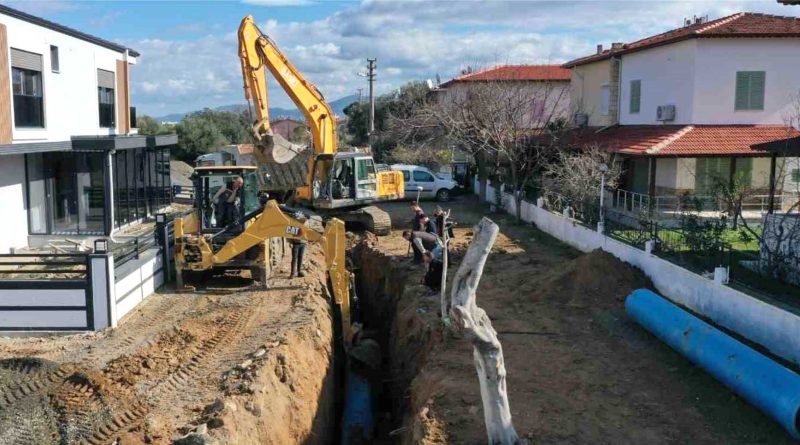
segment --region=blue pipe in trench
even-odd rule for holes
[[[800,410],[800,376],[764,355],[756,351],[653,292],[645,289],[638,289],[629,295],[625,301],[626,311],[635,321],[753,405],[777,421],[796,439],[800,439],[798,428],[798,414]]]

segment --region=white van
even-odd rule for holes
[[[416,199],[419,187],[423,188],[419,193],[420,199],[436,199],[440,201],[447,201],[457,192],[460,186],[454,181],[443,177],[434,173],[427,168],[422,166],[399,164],[390,165],[390,170],[402,172],[405,185],[405,198]]]

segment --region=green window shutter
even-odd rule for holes
[[[735,110],[764,110],[765,83],[765,71],[741,71],[737,72],[735,98]]]
[[[752,72],[750,82],[750,109],[757,110],[764,110],[765,82],[765,72],[761,71],[759,72]]]
[[[735,104],[735,110],[744,110],[748,108],[749,100],[749,77],[748,73],[744,72],[737,72],[736,77]]]
[[[641,97],[641,80],[632,80],[630,83],[630,113],[640,113]]]

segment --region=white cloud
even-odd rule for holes
[[[434,2],[367,1],[350,6],[327,17],[309,22],[281,22],[271,19],[260,23],[261,29],[273,38],[294,64],[331,100],[352,93],[367,84],[357,73],[364,70],[367,57],[378,57],[377,89],[380,94],[411,80],[422,80],[440,75],[445,80],[455,75],[466,65],[482,66],[500,63],[557,63],[591,53],[598,42],[608,45],[613,41],[630,41],[680,26],[684,17],[708,14],[712,18],[744,10],[762,11],[788,15],[800,12],[773,2],[719,1],[704,0],[680,2],[645,0],[638,2],[626,1],[484,2],[462,1]],[[136,100],[144,112],[151,110],[185,111],[243,101],[241,73],[237,56],[234,28],[223,34],[215,34],[193,41],[147,40],[128,43],[143,54],[133,73],[134,83],[139,82]],[[270,85],[270,101],[277,106],[292,106],[287,97],[275,88],[274,80]],[[292,0],[267,0],[275,4]]]

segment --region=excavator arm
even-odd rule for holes
[[[269,120],[268,97],[265,67],[269,71],[298,108],[303,114],[312,134],[313,151],[317,154],[336,154],[337,148],[335,117],[331,109],[318,89],[303,76],[268,36],[264,35],[256,25],[252,16],[247,16],[242,20],[238,32],[240,58],[246,99],[253,102],[257,119],[253,127],[253,132],[261,147],[255,151],[258,162],[272,162],[287,163],[304,148],[290,143],[271,131]]]
[[[346,247],[345,226],[343,221],[333,218],[326,223],[323,234],[309,228],[301,221],[283,212],[275,199],[266,203],[262,212],[254,217],[252,221],[241,234],[230,240],[215,253],[208,242],[202,237],[197,238],[197,244],[201,254],[200,269],[208,269],[216,265],[224,264],[253,247],[263,243],[269,239],[279,237],[321,243],[325,256],[326,267],[332,290],[334,302],[340,307],[342,318],[343,334],[347,345],[353,336],[350,320],[350,294],[351,276],[346,267]]]

